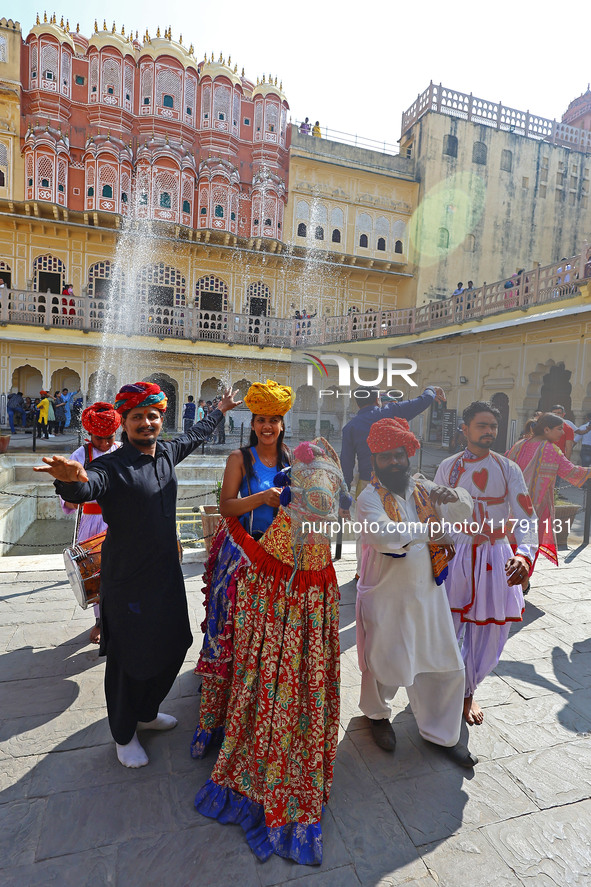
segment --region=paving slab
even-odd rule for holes
[[[75,605],[59,559],[40,558],[30,570],[23,557],[0,573],[0,883],[9,887],[82,887],[99,884],[111,887],[192,887],[199,882],[215,887],[278,887],[289,884],[316,887],[465,887],[486,883],[488,887],[578,887],[590,883],[591,795],[591,564],[591,551],[579,550],[566,567],[538,564],[523,623],[515,626],[498,667],[477,690],[486,717],[482,727],[462,728],[462,738],[482,760],[471,775],[421,740],[403,688],[393,701],[393,723],[399,742],[394,756],[377,749],[358,706],[360,680],[355,643],[355,561],[350,551],[336,567],[341,587],[340,637],[342,648],[341,723],[332,796],[324,817],[324,860],[321,867],[299,866],[277,858],[261,865],[251,854],[239,827],[223,826],[200,815],[193,808],[194,795],[211,774],[217,752],[198,762],[190,757],[189,746],[199,715],[199,679],[192,673],[202,639],[198,624],[202,621],[201,563],[184,564],[194,641],[164,708],[179,719],[178,727],[166,733],[141,734],[151,765],[136,771],[119,767],[108,728],[103,695],[104,661],[87,639],[94,616]]]
[[[591,877],[591,804],[589,800],[563,807],[557,807],[529,816],[488,826],[483,829],[483,833],[502,859],[514,870],[518,883],[530,887],[588,887]]]

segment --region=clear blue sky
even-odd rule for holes
[[[432,79],[449,87],[558,120],[572,98],[584,92],[591,77],[586,35],[589,6],[581,0],[546,6],[526,0],[500,0],[486,5],[462,0],[411,2],[376,0],[370,2],[299,0],[289,3],[247,3],[229,0],[214,3],[169,1],[165,4],[123,0],[83,4],[67,0],[46,10],[69,19],[72,27],[79,21],[82,33],[91,34],[95,17],[111,28],[112,22],[140,32],[172,27],[173,37],[194,44],[198,60],[206,53],[230,55],[251,79],[270,73],[282,80],[294,120],[308,116],[331,128],[391,143],[399,139],[401,114]],[[43,9],[27,0],[7,0],[1,14],[20,21],[25,35]]]

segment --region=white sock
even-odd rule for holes
[[[117,757],[122,765],[131,768],[138,768],[147,765],[149,761],[145,751],[139,742],[137,734],[134,734],[133,738],[128,744],[124,745],[116,744]]]
[[[175,727],[178,723],[177,719],[173,716],[162,713],[158,713],[157,717],[153,720],[149,722],[138,722],[137,727],[139,729],[148,730],[155,730],[162,731],[169,730]]]

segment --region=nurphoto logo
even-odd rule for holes
[[[325,354],[318,356],[304,352],[304,360],[307,364],[307,385],[314,387],[314,370],[324,379],[328,379],[328,370],[325,361],[334,361],[338,370],[338,387],[346,390],[336,391],[329,389],[320,389],[318,398],[329,397],[355,397],[359,399],[366,399],[378,393],[387,395],[392,398],[399,398],[403,396],[403,392],[393,387],[395,378],[402,379],[411,387],[418,387],[412,376],[418,368],[414,360],[406,358],[378,358],[374,378],[362,378],[358,358],[349,359],[335,354]],[[365,391],[351,390],[357,387],[364,387]],[[373,371],[363,368],[366,374]]]

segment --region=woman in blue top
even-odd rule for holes
[[[252,415],[249,446],[233,451],[229,456],[224,475],[220,498],[220,510],[223,517],[237,516],[246,530],[257,540],[261,537],[271,524],[277,512],[281,490],[274,486],[275,474],[289,464],[289,452],[283,441],[285,428],[283,417],[279,415]]]
[[[260,539],[272,523],[279,507],[280,489],[274,485],[275,474],[290,464],[290,453],[283,441],[285,428],[283,416],[290,410],[294,397],[292,389],[269,380],[265,383],[253,383],[244,399],[252,413],[250,441],[248,446],[233,451],[228,458],[221,489],[220,510],[223,518],[238,518],[247,532],[256,540]],[[221,735],[227,701],[225,694],[231,683],[233,655],[233,616],[237,586],[248,565],[242,550],[234,541],[226,523],[222,522],[213,539],[204,575],[206,617],[202,626],[204,637],[198,664],[195,670],[203,679],[199,721],[192,743],[192,755],[197,758],[202,757],[215,737]]]

